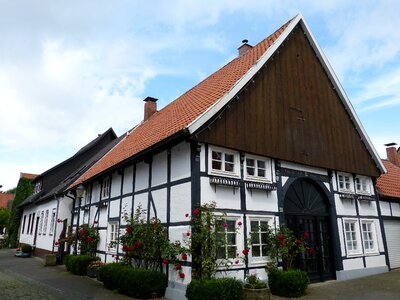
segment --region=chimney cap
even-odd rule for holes
[[[151,101],[149,102],[155,102],[159,99],[151,97],[147,96],[149,97],[147,97],[142,101],[147,102]]]
[[[391,143],[383,144],[387,147],[390,147],[395,146],[398,144],[394,142],[393,142]]]
[[[243,44],[247,44],[249,41],[247,39],[243,39],[242,42]]]

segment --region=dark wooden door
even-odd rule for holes
[[[306,179],[298,179],[289,188],[286,194],[284,207],[286,224],[294,233],[298,237],[304,236],[305,231],[309,233],[309,251],[297,257],[296,263],[296,267],[305,270],[309,275],[311,282],[322,281],[335,278],[332,248],[331,231],[328,214],[329,208],[324,194],[315,183]]]

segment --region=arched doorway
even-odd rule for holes
[[[284,200],[284,210],[286,225],[298,236],[303,236],[306,231],[310,234],[310,242],[311,250],[297,259],[296,263],[296,267],[305,270],[309,275],[311,281],[315,282],[334,278],[334,270],[331,227],[329,220],[329,202],[326,195],[320,187],[314,182],[308,179],[297,179],[291,184],[286,193]]]

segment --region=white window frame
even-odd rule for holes
[[[41,190],[42,183],[43,182],[39,181],[35,183],[34,190],[34,194],[36,194],[40,192]]]
[[[56,214],[56,208],[53,208],[52,210],[52,214],[50,224],[49,235],[53,235],[54,231],[55,227],[54,229],[56,222],[55,224]]]
[[[113,252],[113,253],[117,251],[117,247],[118,245],[111,246],[111,242],[116,241],[117,241],[119,233],[119,226],[118,221],[109,221],[108,224],[108,248],[109,252]]]
[[[337,174],[337,178],[338,190],[340,192],[350,193],[354,193],[354,186],[353,177],[351,174],[347,173],[338,172]],[[344,181],[343,182],[344,186],[343,187],[339,186],[341,185],[341,181]],[[350,186],[346,187],[347,183]],[[345,179],[347,178],[348,180]],[[340,179],[342,178],[342,180]]]
[[[209,149],[208,165],[209,169],[209,174],[212,175],[217,175],[222,176],[239,178],[240,176],[240,163],[239,152],[223,148],[212,146],[210,146]],[[219,152],[222,154],[221,163],[221,169],[213,169],[213,161],[217,161],[213,158],[213,152]],[[225,168],[225,155],[233,155],[233,166],[234,170],[232,171],[226,171]]]
[[[347,255],[347,256],[351,256],[362,255],[362,242],[360,234],[360,228],[358,219],[343,219],[344,241],[346,249]],[[350,231],[349,232],[346,228],[346,224],[350,224],[354,225],[354,230]],[[350,242],[354,242],[355,240],[357,247],[356,249],[351,249],[353,246],[350,248],[348,244]],[[352,232],[355,236],[351,236],[351,239],[348,238],[348,231],[351,235]]]
[[[375,222],[374,220],[366,219],[362,219],[361,222],[361,229],[363,246],[364,252],[366,255],[371,254],[375,254],[379,253],[378,248],[377,242],[377,238]],[[367,250],[366,243],[371,242],[373,243],[373,247],[368,249]],[[370,230],[366,231],[364,231],[364,225],[371,225]],[[369,236],[366,240],[365,236],[365,232],[370,233],[370,238]]]
[[[49,214],[49,210],[46,210],[45,215],[45,217],[43,227],[43,235],[46,235],[47,231],[48,220]]]
[[[40,221],[39,225],[38,234],[41,235],[42,233],[43,226],[44,216],[44,211],[41,211],[40,216]]]
[[[108,176],[104,178],[102,183],[101,198],[102,199],[104,199],[109,198],[110,194],[111,184],[111,180],[110,176]]]
[[[246,154],[245,156],[244,163],[244,179],[247,180],[255,181],[272,182],[272,163],[270,158],[263,157]],[[259,169],[263,169],[258,167],[258,163],[261,161],[265,163],[265,176],[262,176],[258,175]],[[254,168],[255,175],[249,175],[248,172],[248,167],[250,167]],[[249,159],[254,160],[255,165],[253,166],[248,166],[248,160],[251,160]]]
[[[355,177],[355,189],[358,194],[372,195],[371,194],[371,181],[369,177],[359,175]]]
[[[260,222],[266,222],[272,229],[274,225],[274,219],[271,215],[271,217],[257,216],[253,216],[249,215],[247,219],[247,232],[249,239],[251,236],[251,222],[253,221],[257,221],[260,225]],[[253,257],[253,244],[249,247],[251,248],[248,255],[249,260],[249,264],[253,266],[256,265],[265,265],[269,260],[269,256],[266,255],[264,256]],[[258,245],[262,246],[261,237],[261,232],[259,231],[260,244]]]

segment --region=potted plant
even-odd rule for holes
[[[20,257],[30,257],[33,250],[32,246],[26,244],[21,247],[16,249],[16,251],[15,256]]]
[[[268,300],[271,298],[270,293],[270,291],[266,282],[262,281],[254,274],[247,276],[246,281],[244,286],[243,295],[243,299],[246,300]]]
[[[93,278],[97,278],[99,271],[100,267],[101,267],[105,264],[103,263],[102,263],[100,259],[96,260],[95,260],[91,262],[90,262],[87,268],[87,276]]]

